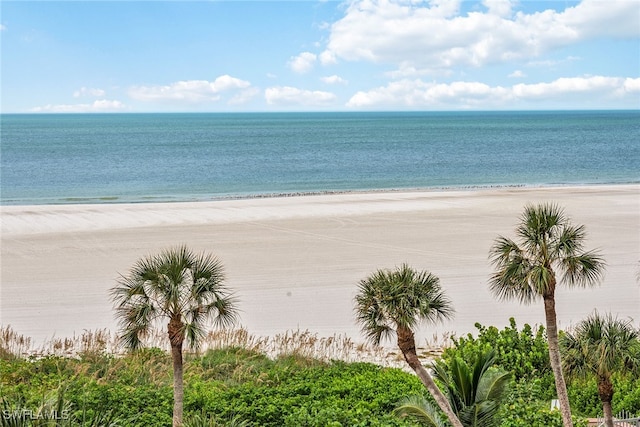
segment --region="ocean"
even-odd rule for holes
[[[430,189],[502,186],[535,186],[628,183],[640,183],[640,111],[541,111],[537,112],[440,112],[282,113],[35,114],[0,115],[0,205],[193,201],[294,194],[403,189]]]

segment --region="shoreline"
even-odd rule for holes
[[[438,192],[522,188],[559,188],[613,186],[640,185],[640,180],[591,183],[516,184],[492,184],[460,185],[425,187],[409,187],[360,189],[292,191],[253,193],[247,193],[193,196],[174,197],[170,196],[145,196],[138,199],[129,200],[120,196],[76,197],[66,197],[39,202],[35,199],[25,201],[12,199],[0,201],[0,207],[20,206],[24,207],[29,206],[103,205],[120,204],[161,204],[213,202],[236,200],[243,200],[300,197],[313,196],[382,193],[415,192]]]
[[[640,256],[640,184],[607,185],[541,186],[432,190],[372,191],[190,202],[0,206],[2,218],[2,268],[0,296],[0,324],[37,341],[80,334],[84,330],[117,329],[107,292],[137,259],[172,245],[186,244],[194,250],[211,252],[220,258],[227,272],[227,284],[241,299],[241,323],[252,335],[271,336],[289,330],[307,330],[325,337],[340,333],[362,342],[358,327],[353,320],[352,302],[357,282],[379,268],[392,268],[404,262],[438,275],[457,312],[453,322],[420,328],[419,344],[450,333],[459,335],[475,331],[474,322],[503,328],[513,316],[518,324],[544,324],[542,303],[524,307],[516,302],[497,302],[488,292],[486,284],[490,269],[487,249],[498,235],[512,236],[524,204],[545,201],[557,201],[576,224],[584,224],[587,231],[586,249],[601,249],[609,267],[602,287],[585,290],[558,290],[559,328],[567,328],[596,309],[640,320],[640,284],[637,280]]]

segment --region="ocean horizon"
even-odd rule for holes
[[[0,205],[170,202],[370,191],[617,184],[640,182],[640,111],[617,111],[369,112],[337,113],[138,113],[114,114],[0,114],[2,134],[0,149]]]

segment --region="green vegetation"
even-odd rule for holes
[[[323,357],[309,357],[311,347],[320,341],[304,333],[288,334],[278,342],[282,349],[296,349],[269,358],[263,350],[277,344],[260,347],[245,333],[229,334],[219,339],[236,346],[208,350],[201,355],[185,354],[184,426],[191,426],[406,426],[417,425],[410,419],[401,419],[392,413],[406,397],[415,396],[437,406],[415,375],[398,368],[382,367],[371,363],[331,361]],[[23,338],[7,329],[0,330],[0,409],[3,415],[0,426],[120,426],[167,426],[172,424],[172,361],[167,349],[147,348],[117,356],[103,350],[104,339],[82,339],[95,344],[95,348],[86,347],[74,355],[42,355],[22,358],[14,352]],[[544,328],[518,327],[512,318],[511,325],[502,329],[477,325],[478,333],[454,340],[452,346],[444,350],[441,360],[448,365],[457,358],[469,363],[489,348],[496,349],[494,368],[514,373],[494,419],[496,427],[563,426],[560,411],[551,409],[551,400],[555,395],[553,376],[548,362]],[[569,377],[568,391],[574,414],[574,425],[585,425],[582,418],[601,415],[602,409],[595,377]],[[613,412],[624,410],[640,414],[640,373],[629,372],[625,375],[614,373],[612,377],[615,393]],[[41,413],[41,419],[8,420],[5,414],[34,414]],[[349,350],[366,359],[371,353],[358,353],[357,345]],[[13,337],[17,345],[2,340],[2,336]],[[341,347],[347,345],[345,340],[332,339]],[[57,420],[45,419],[46,414],[59,416]],[[319,349],[335,354],[326,344]]]
[[[186,356],[185,361],[185,388],[184,395],[185,425],[309,426],[395,426],[412,425],[394,417],[391,413],[398,401],[404,396],[418,393],[421,389],[420,382],[412,375],[396,368],[385,368],[367,363],[323,362],[294,355],[271,359],[262,354],[241,348],[209,350],[203,356]],[[30,359],[0,359],[0,389],[6,414],[34,414],[42,405],[43,396],[53,396],[65,404],[66,412],[57,411],[62,425],[94,426],[90,420],[109,418],[121,426],[166,426],[172,424],[172,391],[171,358],[159,349],[142,349],[122,357],[107,355],[82,355],[78,358],[54,356]],[[46,425],[30,423],[21,425]]]

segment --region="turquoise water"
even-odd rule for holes
[[[640,112],[635,111],[575,112],[350,113],[130,114],[1,115],[0,200],[2,204],[86,203],[207,200],[229,197],[249,197],[278,194],[393,189],[624,183],[640,182]]]

